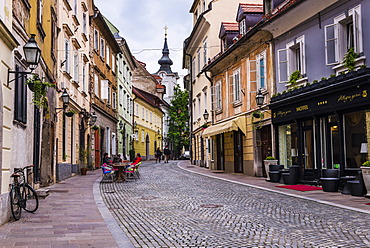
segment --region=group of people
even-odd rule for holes
[[[115,163],[119,163],[123,162],[123,161],[120,156],[120,154],[119,154],[112,159],[114,160],[112,160],[108,157],[108,153],[104,153],[103,161],[103,165],[102,165],[106,171],[107,170],[115,171],[118,170],[113,168],[114,164]],[[123,169],[126,170],[135,166],[139,163],[140,163],[142,159],[140,153],[138,153],[134,159],[132,163],[129,164]]]
[[[168,147],[169,146],[166,146],[163,151],[163,154],[162,152],[159,147],[156,149],[155,154],[156,162],[159,162],[160,164],[162,157],[162,155],[164,155],[164,163],[168,163],[169,157],[170,159],[171,152]]]

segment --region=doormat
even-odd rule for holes
[[[307,185],[285,185],[283,186],[277,186],[275,187],[290,189],[300,191],[309,191],[318,190],[322,190],[322,187],[311,186]]]

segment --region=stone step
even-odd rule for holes
[[[49,194],[50,189],[46,189],[42,188],[41,189],[37,189],[36,191],[39,198],[41,198],[45,199]]]

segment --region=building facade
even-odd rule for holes
[[[203,71],[211,76],[211,100],[212,104],[211,125],[203,129],[202,134],[203,139],[211,137],[214,141],[215,146],[213,159],[215,162],[210,169],[223,170],[228,172],[241,173],[252,176],[264,176],[263,160],[268,156],[272,156],[272,133],[270,112],[267,108],[270,96],[274,94],[271,33],[264,31],[259,31],[259,25],[263,15],[263,4],[240,4],[235,10],[237,22],[223,22],[220,27],[219,38],[222,45],[222,52],[212,59],[209,64],[204,67]],[[262,94],[265,102],[259,106],[255,100],[258,93]]]
[[[208,138],[204,139],[201,134],[203,128],[209,124],[210,120],[204,120],[204,114],[210,112],[211,106],[210,95],[211,97],[211,83],[206,74],[202,72],[203,67],[208,64],[208,60],[221,52],[220,41],[218,37],[220,26],[222,22],[232,22],[235,18],[235,10],[238,6],[240,1],[235,0],[221,1],[194,0],[190,10],[193,15],[193,28],[191,33],[184,43],[184,52],[183,67],[188,69],[190,74],[190,81],[189,85],[191,114],[190,122],[191,132],[191,155],[192,163],[202,166],[209,167],[212,160],[211,154],[213,153],[213,141]],[[256,0],[254,1],[248,1],[248,3],[261,3],[262,1]]]

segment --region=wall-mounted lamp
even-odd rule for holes
[[[65,88],[64,88],[63,92],[61,96],[61,98],[63,103],[63,107],[61,108],[55,108],[55,110],[61,110],[65,111],[68,106],[70,98],[68,93],[67,92]]]
[[[121,120],[119,123],[120,130],[123,130],[124,124]]]
[[[259,107],[263,105],[264,103],[264,97],[261,91],[261,90],[260,88],[256,96],[256,103],[258,107],[259,105]]]
[[[209,118],[209,114],[205,108],[205,111],[203,115],[205,121],[207,122],[208,118]]]
[[[97,116],[96,116],[95,112],[92,112],[90,115],[90,119],[91,117],[89,124],[90,126],[94,125],[97,120]]]
[[[31,37],[23,47],[24,55],[29,68],[31,71],[29,72],[12,71],[8,70],[8,75],[7,86],[11,82],[21,77],[23,77],[28,74],[32,74],[33,70],[37,68],[41,55],[41,49],[39,48],[35,39],[35,34],[31,34]],[[9,74],[19,74],[20,76],[15,78],[11,80],[9,80]]]

